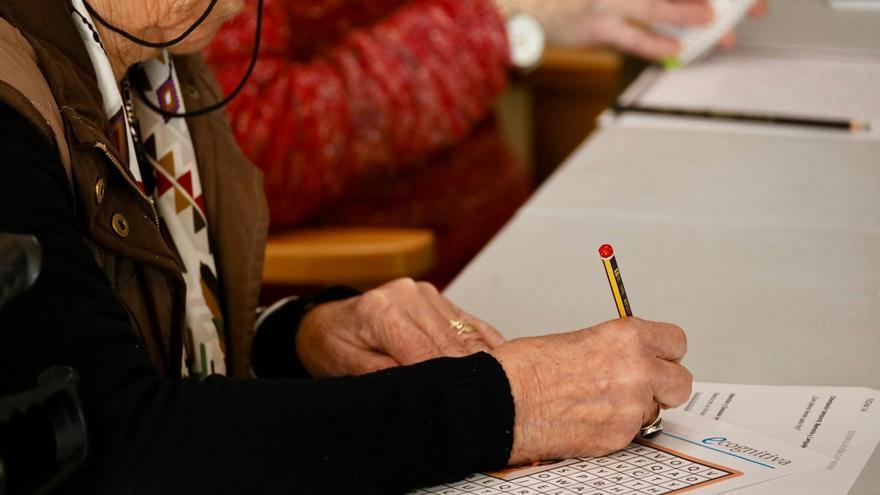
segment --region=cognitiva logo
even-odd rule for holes
[[[751,457],[784,466],[790,464],[791,460],[784,458],[777,454],[771,451],[757,449],[728,440],[726,437],[710,437],[702,440],[702,443],[716,447],[728,452]]]

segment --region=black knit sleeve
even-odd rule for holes
[[[95,494],[286,493],[394,493],[506,464],[512,443],[513,402],[504,370],[490,355],[482,353],[459,359],[440,359],[363,376],[315,380],[235,380],[213,376],[204,381],[163,379],[157,375],[103,273],[98,269],[78,229],[66,176],[49,142],[8,107],[0,103],[0,231],[34,234],[43,245],[43,273],[34,287],[0,312],[0,396],[29,387],[40,371],[58,364],[71,366],[81,374],[81,395],[89,428],[90,456],[86,468],[66,487],[71,491]]]

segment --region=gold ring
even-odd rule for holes
[[[472,325],[460,320],[449,320],[450,327],[454,330],[456,330],[458,336],[465,334],[474,333],[475,329]]]
[[[660,411],[658,409],[658,414],[654,421],[650,424],[641,428],[639,434],[640,438],[647,439],[653,438],[663,431],[662,419]]]

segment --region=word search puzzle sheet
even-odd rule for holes
[[[634,494],[661,495],[681,493],[686,490],[720,481],[730,477],[741,476],[741,472],[734,469],[691,458],[670,450],[634,443],[624,450],[605,457],[573,459],[544,466],[520,468],[498,473],[475,474],[457,483],[415,492],[454,495],[474,493],[487,495],[508,494],[520,495],[607,494]]]
[[[719,494],[801,472],[821,469],[827,458],[779,441],[717,422],[713,426],[702,420],[696,420],[687,425],[667,424],[665,433],[651,440],[641,440],[616,453],[596,458],[578,458],[543,464],[513,468],[497,472],[474,474],[460,481],[412,491],[411,495],[636,495]]]

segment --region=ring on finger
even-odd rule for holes
[[[660,410],[658,409],[657,415],[653,422],[646,426],[640,428],[639,435],[640,438],[647,439],[653,438],[663,431],[662,419]]]
[[[450,327],[455,330],[457,335],[460,336],[464,334],[469,334],[474,332],[475,328],[471,325],[461,320],[449,320]]]

